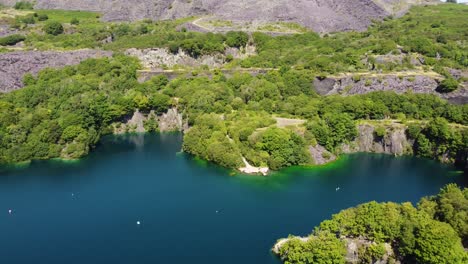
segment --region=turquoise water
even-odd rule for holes
[[[28,168],[0,170],[0,263],[21,263],[203,263],[279,263],[269,250],[276,240],[289,234],[306,235],[320,222],[342,209],[372,200],[383,201],[418,201],[420,197],[436,193],[445,183],[454,182],[464,185],[462,176],[449,167],[431,161],[407,157],[399,158],[382,155],[361,154],[351,155],[330,166],[311,169],[292,168],[268,177],[230,176],[231,172],[213,165],[197,161],[186,155],[176,153],[181,149],[181,134],[136,135],[106,138],[92,154],[79,162],[69,163],[54,161],[33,162]]]

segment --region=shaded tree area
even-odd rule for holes
[[[437,196],[422,198],[417,209],[409,203],[381,203],[373,202],[362,204],[333,215],[331,219],[323,221],[314,231],[306,242],[298,239],[291,239],[281,247],[279,254],[285,263],[345,263],[346,249],[341,237],[356,238],[363,238],[372,242],[372,246],[359,248],[359,260],[363,263],[380,260],[386,251],[382,243],[389,243],[398,257],[392,261],[399,260],[405,263],[437,264],[444,263],[466,263],[468,259],[468,254],[463,248],[462,239],[466,242],[466,227],[468,211],[467,203],[468,203],[467,189],[461,189],[453,183],[443,188]]]

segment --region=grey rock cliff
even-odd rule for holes
[[[343,145],[341,149],[344,153],[361,152],[384,153],[389,154],[398,155],[411,154],[413,142],[408,139],[406,135],[406,126],[399,124],[394,124],[383,127],[386,129],[384,137],[378,137],[375,132],[376,129],[374,125],[365,124],[358,126],[358,136],[355,141],[348,145]]]
[[[145,127],[145,122],[150,120],[155,120],[158,124],[159,131],[163,132],[184,131],[188,129],[188,124],[183,118],[182,114],[175,108],[167,109],[169,110],[158,117],[152,110],[149,114],[147,113],[143,113],[136,109],[132,116],[125,119],[120,123],[113,124],[114,134],[121,134],[129,132],[143,133],[147,131]]]
[[[109,21],[124,20],[138,20],[146,18],[157,19],[172,19],[190,16],[207,15],[214,15],[224,19],[244,21],[257,21],[261,22],[278,21],[296,22],[320,32],[330,32],[348,30],[362,30],[368,27],[373,19],[381,19],[389,15],[400,15],[406,11],[411,4],[433,3],[438,1],[428,0],[350,0],[344,1],[338,0],[216,0],[93,0],[36,0],[36,9],[56,9],[77,10],[98,11],[104,13],[104,19]],[[17,0],[0,0],[0,4],[13,5]]]

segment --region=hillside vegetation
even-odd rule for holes
[[[10,24],[26,35],[25,48],[54,49],[101,48],[116,51],[113,58],[93,59],[58,70],[46,69],[36,76],[26,75],[24,89],[0,96],[1,121],[0,126],[0,161],[5,163],[58,157],[77,158],[87,154],[103,134],[110,133],[112,124],[122,121],[138,109],[145,114],[155,109],[158,114],[173,106],[179,107],[191,128],[185,135],[183,147],[185,151],[227,167],[238,168],[242,163],[242,157],[255,166],[268,166],[273,169],[314,163],[307,148],[319,144],[333,154],[341,154],[343,146],[353,141],[358,134],[356,124],[362,120],[398,119],[408,127],[408,138],[416,143],[410,153],[420,156],[439,159],[449,162],[464,160],[468,148],[467,141],[468,105],[452,105],[433,95],[381,92],[345,97],[337,96],[321,97],[316,94],[311,84],[314,78],[342,72],[387,72],[408,70],[416,67],[412,61],[414,56],[420,56],[423,70],[435,70],[446,76],[445,85],[450,89],[457,89],[463,77],[456,79],[448,70],[467,68],[467,22],[463,19],[468,10],[467,6],[447,4],[438,6],[414,7],[406,16],[377,23],[365,32],[347,32],[321,36],[312,32],[297,35],[274,37],[255,32],[251,38],[244,32],[231,32],[223,34],[188,32],[181,26],[192,19],[153,22],[148,20],[130,23],[107,23],[99,21],[99,15],[88,12],[39,10],[9,19]],[[195,69],[190,77],[184,76],[171,81],[164,76],[157,76],[144,83],[137,83],[137,70],[140,66],[137,60],[119,54],[131,47],[143,48],[164,47],[174,53],[183,50],[194,57],[222,52],[229,47],[243,47],[250,42],[257,47],[258,55],[243,59],[233,59],[225,67],[259,67],[276,68],[266,74],[255,76],[237,73],[228,78],[219,70],[212,70],[212,78],[201,77]],[[273,116],[279,116],[307,120],[306,124],[293,127],[276,127]],[[401,62],[379,64],[376,55],[402,56]],[[384,137],[383,128],[377,128],[377,137]]]

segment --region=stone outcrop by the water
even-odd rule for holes
[[[188,129],[188,125],[186,121],[185,122],[182,115],[175,106],[174,108],[168,109],[169,110],[158,117],[153,110],[148,113],[142,113],[137,109],[131,116],[126,118],[122,122],[113,124],[113,129],[114,134],[121,134],[131,132],[141,133],[148,132],[145,126],[146,122],[151,121],[149,120],[155,121],[158,125],[158,131],[163,132],[184,131]]]
[[[309,151],[313,160],[314,165],[321,165],[335,161],[337,157],[322,146],[318,144],[315,146],[309,146]]]
[[[355,264],[362,263],[363,259],[359,256],[360,251],[364,252],[369,246],[377,244],[363,237],[354,238],[342,237],[340,239],[345,243],[346,251],[345,261],[349,264]],[[400,264],[400,261],[397,260],[397,257],[392,247],[389,243],[384,243],[385,251],[386,251],[382,258],[374,261],[370,264]],[[309,239],[309,237],[298,237],[294,236],[294,237],[279,239],[272,249],[272,252],[277,255],[280,255],[280,251],[281,247],[285,245],[289,240],[294,239],[298,239],[305,244]]]
[[[179,113],[177,108],[172,108],[167,111],[167,113],[162,114],[158,119],[159,125],[159,129],[161,132],[172,131],[184,131],[188,129],[188,125],[185,121],[184,123],[183,117],[181,113]]]
[[[363,124],[358,126],[358,136],[352,143],[343,145],[341,149],[343,153],[363,152],[382,153],[397,155],[411,154],[413,142],[408,139],[406,135],[406,126],[404,125],[394,123],[390,125],[382,125],[385,130],[385,136],[380,137],[375,134],[376,126],[368,124]]]

